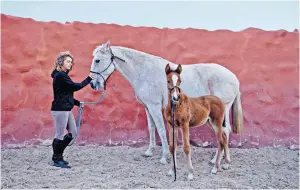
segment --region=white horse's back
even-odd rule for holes
[[[225,104],[231,102],[233,96],[234,98],[239,91],[239,81],[234,73],[225,67],[219,64],[213,63],[196,63],[194,64],[182,65],[182,91],[191,97],[197,97],[210,94],[218,96]],[[169,64],[172,70],[177,68],[179,64],[173,63],[158,56],[153,55],[143,52],[129,48],[118,46],[114,46],[113,48],[131,55],[141,57],[138,59],[145,59],[144,63],[138,62],[134,62],[137,64],[143,64],[144,70],[155,70],[159,73],[159,77],[155,81],[160,84],[166,86],[166,79],[164,71],[166,65]],[[162,91],[163,99],[163,108],[167,103],[167,93],[166,88]]]
[[[225,104],[232,102],[233,97],[236,97],[239,91],[239,81],[234,73],[233,74],[230,70],[223,66],[215,63],[196,63],[194,64],[182,65],[182,91],[186,94],[191,97],[197,97],[210,94],[218,96]],[[133,49],[125,47],[119,46],[113,46],[112,48],[115,53],[119,56],[124,57],[125,53],[128,58],[133,58],[135,61],[133,67],[139,68],[140,65],[144,65],[142,67],[145,72],[148,72],[149,77],[145,75],[145,78],[151,78],[150,73],[154,71],[156,72],[155,80],[151,81],[158,83],[163,86],[166,86],[166,79],[164,71],[166,65],[169,64],[172,70],[176,69],[179,65],[171,62],[160,57]],[[163,107],[167,105],[167,88],[164,88],[160,93],[163,98]],[[142,72],[137,70],[137,72],[142,73]]]
[[[183,65],[182,72],[182,89],[188,96],[195,97],[212,94],[218,96],[225,103],[229,102],[239,91],[239,82],[235,74],[234,74],[229,70],[225,67],[221,65],[213,63],[198,63],[200,64]]]

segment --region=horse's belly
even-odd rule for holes
[[[208,118],[209,117],[203,117],[205,118],[201,117],[197,116],[199,117],[195,116],[197,117],[192,117],[189,123],[189,126],[192,127],[202,126],[203,125],[207,122]]]
[[[189,128],[190,126],[191,128],[199,126],[200,125],[196,125],[198,124],[194,122],[190,122],[189,124]]]

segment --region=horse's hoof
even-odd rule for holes
[[[228,170],[230,167],[230,165],[226,163],[227,164],[222,165],[222,167],[224,170]]]
[[[218,170],[215,166],[211,171],[212,174],[216,174]]]
[[[171,176],[170,177],[174,176],[174,171],[171,169],[170,169],[167,174],[167,176]]]
[[[166,158],[161,158],[160,161],[161,164],[167,164],[167,162]]]
[[[143,155],[142,153],[143,156],[148,157],[152,157],[153,155],[152,151],[151,150],[147,150]]]
[[[188,175],[188,180],[192,180],[193,179],[193,175],[194,174],[190,173]]]

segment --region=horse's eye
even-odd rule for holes
[[[99,63],[101,61],[98,59],[94,61],[97,63]]]
[[[168,81],[166,82],[170,83],[170,81]]]

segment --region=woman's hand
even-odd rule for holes
[[[95,79],[96,77],[96,75],[95,74],[90,72],[89,77],[92,77],[90,78]]]

